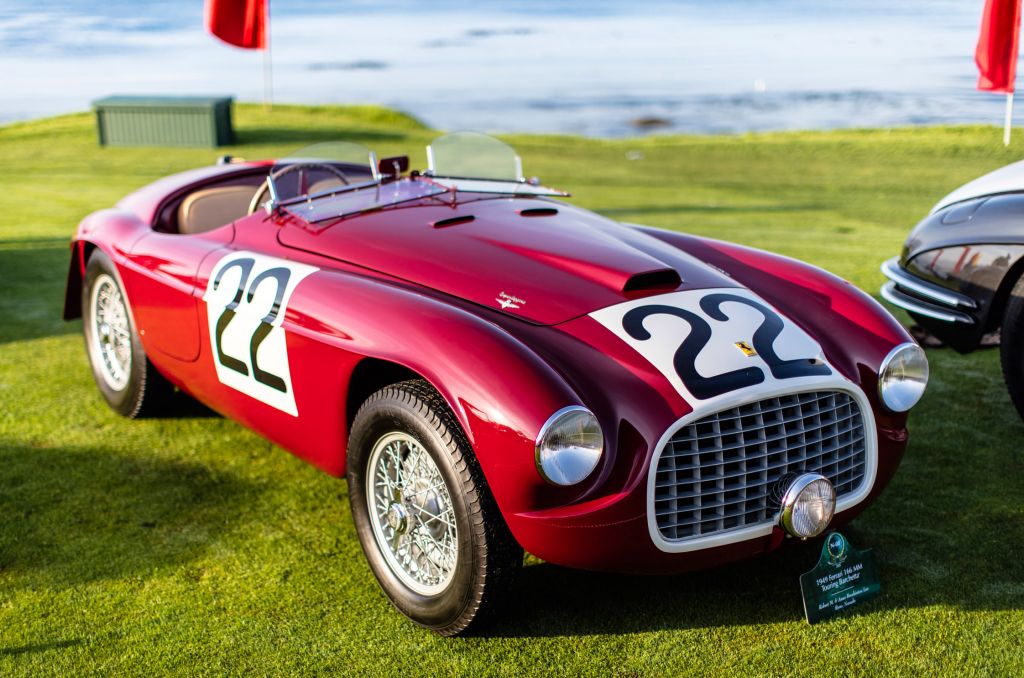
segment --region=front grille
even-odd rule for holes
[[[721,411],[684,426],[667,442],[657,463],[653,509],[661,536],[674,541],[694,539],[772,521],[780,506],[780,481],[800,472],[817,472],[832,480],[838,499],[859,489],[865,478],[866,448],[864,424],[859,405],[849,394],[835,390],[784,395]]]

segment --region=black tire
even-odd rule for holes
[[[129,418],[137,418],[162,414],[173,394],[173,387],[152,366],[143,350],[119,274],[108,256],[100,250],[95,250],[89,258],[82,287],[82,307],[83,329],[87,354],[96,384],[107,403],[116,413]],[[131,357],[126,369],[121,371],[121,380],[111,375],[110,368],[104,368],[96,319],[96,311],[93,296],[101,286],[109,291],[111,284],[121,300],[127,327],[127,355]],[[105,335],[109,337],[113,334],[108,330]]]
[[[1020,416],[1024,419],[1024,276],[1022,276],[1013,287],[1006,305],[1001,332],[1000,349],[1001,364],[1005,382],[1011,399]]]
[[[511,587],[522,564],[523,552],[512,536],[490,493],[471,448],[455,418],[440,395],[426,381],[412,380],[386,387],[369,397],[360,408],[353,423],[347,454],[347,476],[351,510],[361,545],[373,572],[386,595],[399,610],[413,621],[444,636],[456,635],[492,616]],[[443,591],[427,594],[415,591],[401,579],[383,551],[389,547],[379,542],[374,530],[368,499],[368,490],[374,475],[369,467],[375,446],[391,435],[409,436],[426,451],[440,473],[451,501],[457,532],[457,554],[450,578]],[[408,495],[404,494],[402,505],[408,505]]]

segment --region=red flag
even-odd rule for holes
[[[267,0],[205,0],[205,20],[207,31],[227,43],[239,47],[249,49],[262,49],[266,48]]]
[[[979,69],[978,90],[1008,93],[1013,93],[1018,53],[1018,46],[1021,18],[1021,0],[986,0],[982,20],[980,36],[976,50],[976,63]]]

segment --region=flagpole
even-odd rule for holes
[[[263,74],[264,86],[263,101],[265,110],[269,111],[272,107],[273,99],[272,60],[271,49],[271,33],[270,10],[270,1],[266,0],[266,22],[265,26],[266,34],[265,36],[266,42],[263,52]]]
[[[1004,126],[1004,134],[1003,136],[1004,146],[1008,146],[1010,144],[1012,120],[1013,105],[1014,93],[1012,92],[1007,93]]]

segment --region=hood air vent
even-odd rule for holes
[[[531,208],[523,209],[519,211],[520,216],[525,217],[540,217],[553,216],[558,214],[558,210],[556,208],[544,207],[542,208]]]
[[[623,286],[623,292],[658,291],[670,291],[676,289],[682,282],[680,275],[674,269],[660,269],[636,274],[630,277]]]
[[[439,220],[432,224],[433,228],[437,229],[469,223],[475,220],[475,216],[471,215],[461,215]]]

